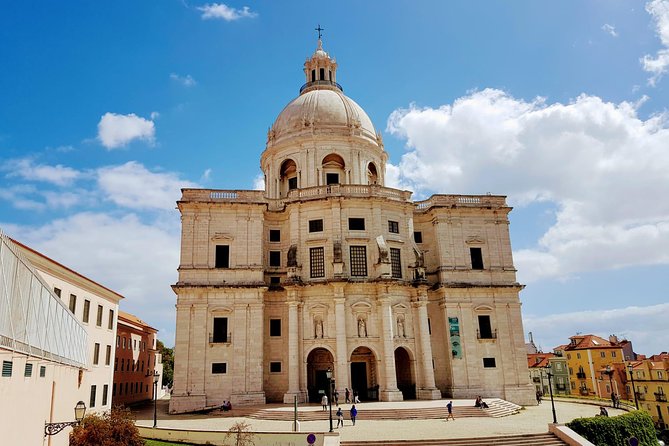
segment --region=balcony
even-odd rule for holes
[[[585,372],[577,372],[576,374],[578,379],[586,379],[586,375]]]
[[[562,391],[566,390],[566,385],[564,384],[556,384],[555,386],[556,390]]]
[[[482,339],[497,339],[497,331],[496,329],[492,331],[482,333],[478,328],[477,330],[477,339],[481,340]]]
[[[230,344],[231,342],[231,333],[224,334],[223,336],[214,336],[214,335],[210,333],[209,336],[209,343],[212,344]]]
[[[661,392],[655,392],[654,394],[656,402],[667,402],[667,395]]]
[[[536,383],[540,383],[541,381],[539,377],[533,377],[533,382]]]
[[[641,392],[635,392],[635,393],[637,400],[642,401],[646,399],[645,397],[645,393]]]
[[[582,396],[586,396],[589,395],[589,390],[586,388],[581,388],[580,390],[579,388],[579,392]]]

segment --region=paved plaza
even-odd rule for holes
[[[341,436],[341,441],[438,439],[463,438],[547,432],[547,426],[552,420],[550,400],[545,400],[541,405],[526,407],[517,414],[499,418],[481,417],[471,417],[456,419],[455,421],[410,419],[394,420],[365,420],[365,411],[370,409],[443,408],[445,417],[447,400],[431,401],[385,402],[372,402],[355,405],[359,410],[357,423],[353,427],[347,416],[344,428],[335,429]],[[167,414],[167,400],[160,400],[158,404],[158,427],[206,430],[227,430],[236,422],[242,420],[250,424],[255,432],[290,432],[292,422],[284,421],[273,421],[250,418],[229,416],[224,417],[216,414],[171,415]],[[595,405],[556,401],[555,405],[558,422],[565,423],[579,417],[590,417],[599,414],[599,407]],[[133,411],[139,426],[153,426],[153,406],[144,406]],[[329,421],[301,421],[301,432],[325,432],[329,430]],[[473,406],[473,400],[453,400],[456,414],[458,407]],[[320,405],[299,406],[299,413],[322,410]],[[609,415],[615,416],[626,412],[608,407]],[[287,405],[275,409],[285,411],[292,411],[292,407]],[[350,405],[345,404],[341,406],[347,415]]]

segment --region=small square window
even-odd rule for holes
[[[32,375],[33,364],[29,363],[26,363],[25,366],[24,376],[27,377],[31,377]]]
[[[45,377],[46,373],[46,366],[40,366],[40,377]]]
[[[349,218],[349,230],[365,230],[365,219],[363,218]]]
[[[422,232],[418,231],[414,231],[414,241],[417,243],[423,243],[422,234]]]
[[[279,276],[271,276],[270,279],[270,285],[280,285],[281,281]]]
[[[496,366],[496,362],[495,358],[483,358],[483,364],[484,368],[495,368]]]
[[[310,220],[309,223],[309,232],[322,232],[323,230],[323,221],[322,219],[319,219],[315,220]]]
[[[280,373],[281,371],[281,362],[270,362],[270,373]]]
[[[339,174],[335,173],[326,173],[326,183],[327,185],[338,184],[339,182]]]
[[[269,266],[272,267],[280,267],[281,265],[281,251],[270,251],[269,254]]]
[[[212,363],[212,374],[226,374],[227,372],[227,363]]]
[[[279,230],[273,229],[275,230],[269,230],[269,241],[272,242],[280,242],[281,237],[280,235],[281,231]]]
[[[298,185],[297,184],[297,177],[293,177],[289,179],[288,180],[288,184],[289,190],[292,190],[297,189]]]
[[[391,233],[399,234],[399,225],[397,221],[388,221],[388,231]]]
[[[273,337],[280,337],[281,335],[281,319],[270,319],[270,336]]]

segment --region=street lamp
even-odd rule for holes
[[[630,362],[627,367],[629,372],[632,384],[632,389],[634,396],[634,398],[635,406],[637,410],[639,409],[636,391],[634,382],[633,373],[634,367]]]
[[[61,431],[66,427],[79,425],[81,421],[84,417],[86,409],[85,403],[83,401],[79,401],[76,405],[74,409],[75,413],[75,421],[67,422],[45,423],[45,428],[44,437],[57,434]]]
[[[157,428],[157,393],[158,383],[160,375],[155,369],[151,375],[151,373],[147,371],[147,377],[149,376],[153,376],[153,389],[154,409],[154,421],[153,428]]]
[[[613,389],[612,376],[614,372],[610,365],[607,365],[605,370],[604,373],[609,376],[610,387],[610,391],[612,402],[612,407],[615,407],[615,400],[614,393]]]
[[[328,380],[328,389],[329,411],[329,420],[330,428],[329,432],[333,432],[333,428],[332,407],[332,377],[333,373],[331,368],[328,368],[326,372],[326,376]]]
[[[552,372],[552,368],[550,364],[547,368],[547,374],[549,382],[549,389],[551,401],[553,420],[553,424],[557,424],[556,412],[555,409],[553,396],[552,387],[552,383],[551,378],[554,376]]]

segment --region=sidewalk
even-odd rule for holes
[[[359,411],[356,425],[352,426],[347,416],[344,428],[334,429],[341,435],[341,441],[441,439],[512,435],[528,433],[544,433],[548,431],[547,425],[552,422],[550,399],[539,405],[527,407],[515,415],[499,418],[482,417],[456,419],[455,421],[410,419],[389,421],[385,420],[365,420],[365,410],[370,408],[445,407],[448,400],[437,401],[379,402],[364,403],[356,405]],[[227,430],[236,422],[241,420],[250,424],[255,432],[291,432],[292,421],[272,421],[238,417],[207,415],[167,415],[168,400],[158,400],[158,427],[166,427],[184,429],[217,430]],[[579,417],[591,417],[599,413],[598,406],[560,401],[556,401],[555,405],[558,422],[565,423]],[[153,404],[133,410],[139,426],[153,426]],[[318,421],[301,422],[301,432],[327,432],[329,428],[329,421]],[[453,400],[454,406],[466,406],[473,405],[473,400]],[[320,410],[320,405],[299,407],[300,411]],[[609,413],[612,417],[626,412],[624,410],[608,408]],[[292,410],[292,406],[287,405],[276,410]],[[348,405],[341,405],[347,415]],[[332,422],[336,427],[336,419]]]

